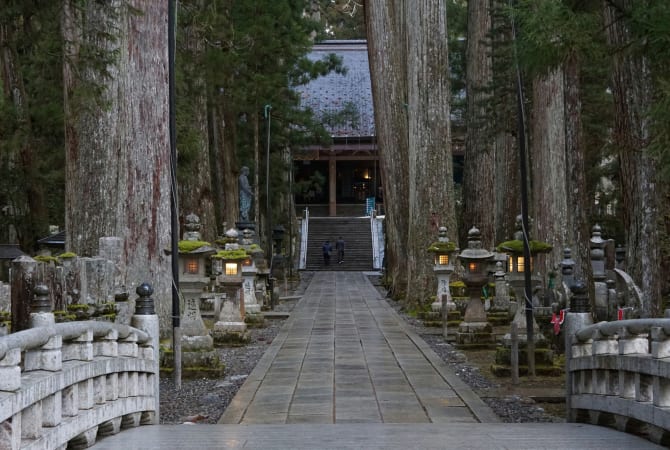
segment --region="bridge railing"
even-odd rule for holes
[[[158,320],[153,310],[152,288],[145,284],[136,289],[140,297],[130,326],[97,321],[53,323],[53,314],[37,307],[31,315],[31,328],[0,338],[0,449],[44,448],[53,449],[74,447],[83,448],[95,444],[96,437],[114,434],[125,428],[157,422],[159,413],[158,346]]]
[[[570,352],[567,359],[568,420],[613,427],[622,431],[644,436],[650,440],[663,445],[670,445],[670,318],[640,319],[603,322],[587,326],[579,330],[573,335]]]

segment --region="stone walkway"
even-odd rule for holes
[[[217,425],[160,425],[128,430],[100,441],[94,448],[117,449],[276,448],[411,448],[600,449],[661,448],[637,437],[601,427],[579,424],[501,424],[495,415],[404,322],[377,292],[363,272],[317,272],[281,331],[231,403]]]
[[[291,317],[228,408],[219,423],[239,424],[332,423],[417,423],[490,422],[497,421],[497,416],[455,376],[421,339],[405,327],[404,323],[386,303],[365,276],[359,272],[317,272],[302,299],[294,309]]]

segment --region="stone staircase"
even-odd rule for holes
[[[316,218],[310,217],[309,222],[306,263],[306,270],[312,271],[325,270],[352,271],[368,271],[373,270],[372,241],[369,218],[335,217]],[[324,266],[321,248],[325,240],[329,240],[334,248],[330,266]],[[345,242],[345,257],[343,264],[337,264],[335,245],[338,236],[342,236]]]

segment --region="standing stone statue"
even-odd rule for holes
[[[240,221],[247,222],[249,219],[249,210],[251,205],[252,199],[252,193],[247,176],[248,176],[249,172],[248,167],[244,166],[241,169],[241,173],[239,177],[239,201],[240,217]]]

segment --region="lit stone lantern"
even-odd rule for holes
[[[242,343],[248,340],[246,323],[244,321],[245,310],[242,268],[245,263],[249,264],[251,260],[246,251],[237,244],[226,244],[226,249],[218,252],[212,256],[213,266],[219,267],[223,270],[217,278],[218,284],[225,295],[220,311],[218,320],[210,331],[216,343]]]
[[[442,307],[442,297],[446,295],[447,310],[452,311],[457,307],[452,299],[449,288],[450,276],[454,271],[454,263],[455,255],[459,250],[455,243],[449,241],[446,227],[440,227],[438,232],[439,234],[438,240],[429,246],[428,251],[434,254],[434,267],[433,269],[437,279],[437,284],[436,301],[432,303],[431,307],[432,311],[437,312],[441,311]]]
[[[192,367],[202,367],[207,366],[213,369],[221,366],[218,354],[213,348],[213,340],[203,322],[200,310],[200,299],[209,283],[209,277],[206,270],[206,262],[216,250],[207,243],[201,240],[200,229],[200,220],[197,215],[191,213],[186,216],[184,239],[178,243],[179,253],[179,288],[184,298],[184,308],[180,325],[182,334],[181,339],[182,365],[186,373],[190,372]]]
[[[482,287],[488,282],[488,263],[494,254],[482,248],[480,231],[474,226],[468,233],[468,247],[460,253],[459,258],[466,269],[463,276],[463,281],[468,289],[469,295],[469,300],[463,320],[456,335],[458,344],[477,344],[493,342],[492,327],[488,322],[484,306],[481,300]]]
[[[513,321],[517,326],[519,334],[519,340],[523,342],[527,340],[526,310],[525,299],[525,271],[527,263],[532,271],[533,269],[533,262],[534,256],[540,253],[546,253],[552,251],[552,246],[544,242],[532,240],[529,241],[530,253],[530,261],[526,261],[524,254],[524,248],[521,216],[517,216],[517,230],[514,234],[514,239],[502,243],[497,246],[497,251],[504,252],[508,255],[508,277],[509,283],[515,294],[517,306]],[[533,327],[534,335],[538,341],[544,339],[534,318],[533,319]],[[539,286],[540,280],[537,276],[531,276],[531,287],[533,291]],[[512,337],[508,334],[502,340],[507,343]]]

